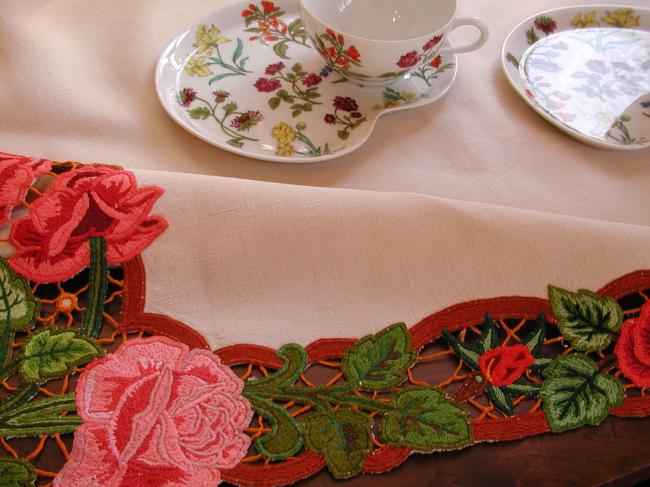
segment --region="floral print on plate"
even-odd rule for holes
[[[443,96],[452,85],[456,74],[456,56],[441,57],[436,53],[443,43],[440,38],[433,38],[414,56],[419,60],[427,59],[426,63],[409,77],[402,76],[388,89],[362,87],[344,78],[325,63],[304,32],[296,2],[285,0],[238,3],[221,9],[184,32],[172,42],[161,58],[157,71],[157,89],[164,108],[180,125],[207,142],[230,151],[253,158],[281,162],[315,162],[341,156],[361,146],[368,138],[377,118],[388,111],[426,105]],[[336,51],[331,64],[352,70],[363,62],[363,55],[342,36],[330,33],[323,45]],[[405,59],[395,59],[396,73],[412,60],[408,52]]]
[[[624,144],[644,143],[649,139],[642,137],[637,139],[628,133],[625,125],[632,121],[632,116],[626,113],[629,107],[639,103],[637,99],[650,91],[650,33],[633,29],[616,29],[595,27],[559,33],[537,41],[522,57],[519,68],[530,94],[541,107],[564,123],[580,132],[598,139],[613,138]]]
[[[538,14],[515,28],[503,46],[503,68],[511,84],[533,108],[554,124],[579,140],[599,148],[620,149],[638,149],[650,145],[650,117],[645,115],[646,106],[650,101],[650,12],[646,9],[621,8],[604,6],[562,8]]]

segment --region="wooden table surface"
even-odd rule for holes
[[[459,451],[426,455],[414,455],[393,471],[377,476],[361,476],[343,482],[333,480],[325,468],[315,476],[294,485],[302,487],[322,487],[336,485],[355,487],[430,486],[556,486],[560,485],[583,486],[603,485],[624,486],[635,485],[650,478],[650,418],[621,418],[609,416],[598,428],[587,427],[561,434],[550,433],[510,442],[479,444]]]

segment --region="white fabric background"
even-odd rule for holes
[[[544,296],[548,282],[572,288],[599,286],[620,275],[650,265],[650,151],[618,153],[595,150],[570,139],[536,115],[510,88],[500,70],[499,51],[505,36],[519,21],[543,9],[587,3],[581,0],[490,1],[460,0],[460,15],[479,15],[491,28],[491,38],[482,50],[460,57],[458,81],[448,96],[435,105],[382,118],[369,142],[357,152],[334,161],[311,165],[280,165],[244,159],[201,142],[176,125],[159,106],[153,83],[154,66],[161,51],[178,32],[228,1],[224,0],[0,0],[0,150],[55,159],[110,163],[136,168],[141,184],[160,184],[168,190],[154,210],[168,218],[172,226],[144,255],[148,276],[147,310],[166,313],[202,331],[214,347],[236,342],[253,342],[276,346],[291,340],[306,343],[323,336],[360,336],[402,319],[410,325],[430,313],[463,300],[510,294]],[[246,179],[195,176],[151,171],[160,169]],[[649,0],[627,0],[630,6],[650,6]],[[303,185],[292,186],[255,182],[250,179]]]
[[[549,282],[572,289],[586,286],[595,290],[615,278],[632,271],[650,267],[650,227],[612,223],[408,194],[308,188],[219,178],[137,170],[140,184],[159,184],[168,189],[154,209],[169,220],[170,229],[143,254],[147,275],[147,311],[166,313],[201,331],[214,348],[236,343],[261,343],[275,348],[292,341],[305,345],[320,337],[361,337],[401,320],[411,326],[429,314],[462,301],[505,295],[532,295],[544,298]]]

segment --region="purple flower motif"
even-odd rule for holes
[[[639,95],[640,93],[639,89],[633,86],[629,85],[622,85],[619,90],[619,92],[629,96],[633,96],[635,97]]]
[[[650,101],[644,101],[646,102],[641,102],[641,107],[646,108],[650,108]]]
[[[321,70],[320,75],[320,76],[324,78],[325,77],[329,76],[329,75],[333,70],[330,66],[326,66]]]
[[[545,59],[536,57],[532,57],[530,63],[534,68],[550,73],[559,73],[562,69],[561,67],[554,63]]]
[[[610,63],[612,67],[618,70],[632,72],[633,68],[626,63],[618,61],[614,61]]]
[[[592,59],[587,62],[586,65],[590,70],[603,75],[609,73],[609,69],[606,64],[602,61],[600,60],[596,60]]]

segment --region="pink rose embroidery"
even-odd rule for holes
[[[138,188],[134,174],[127,171],[101,167],[85,167],[59,176],[50,188],[32,204],[28,215],[17,220],[11,228],[10,239],[17,251],[9,263],[15,270],[29,279],[38,282],[51,282],[70,278],[89,265],[90,246],[88,241],[92,237],[104,237],[106,241],[106,257],[109,264],[117,264],[126,262],[142,252],[147,247],[167,228],[167,222],[161,217],[148,215],[154,204],[164,191],[158,187]]]
[[[196,487],[217,485],[221,479],[220,470],[235,467],[245,455],[251,441],[243,431],[249,424],[253,414],[250,405],[241,395],[244,383],[210,351],[199,349],[190,351],[186,345],[167,338],[158,337],[129,340],[114,353],[91,363],[81,375],[76,389],[78,413],[85,422],[76,432],[70,459],[53,482],[55,487],[126,486],[181,486]]]
[[[51,167],[50,161],[44,159],[28,158],[0,152],[0,225],[6,223],[9,219],[12,209],[16,206],[21,203],[29,187],[33,182],[35,178],[50,171]]]

